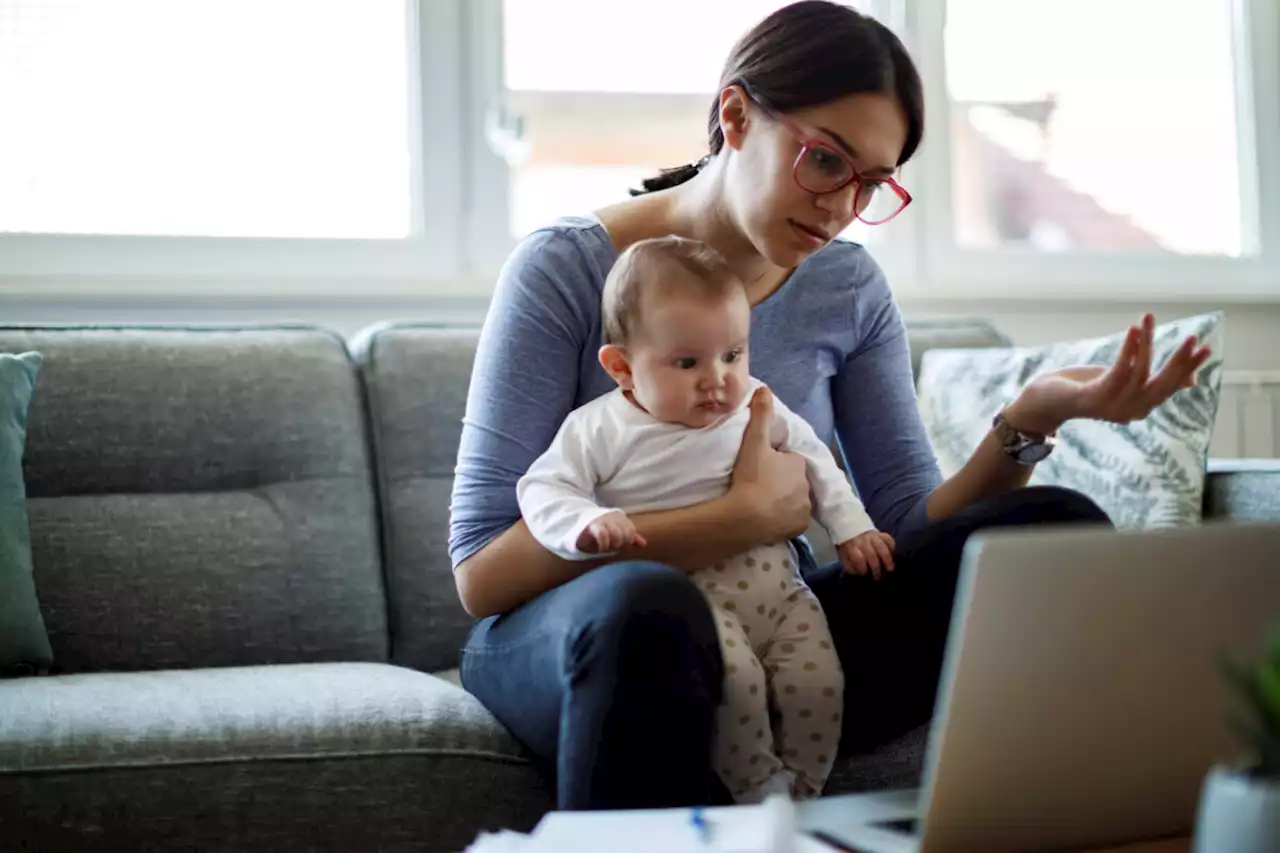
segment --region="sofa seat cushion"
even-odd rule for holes
[[[297,759],[392,753],[462,753],[504,762],[527,762],[526,754],[481,705],[459,688],[433,676],[383,664],[348,663],[78,675],[26,680],[0,686],[0,774],[129,766],[135,767],[213,761]]]
[[[1206,520],[1224,521],[1235,523],[1260,522],[1280,522],[1280,459],[1210,459],[1208,465],[1204,512]]]
[[[930,724],[925,724],[868,752],[839,758],[835,764],[824,792],[826,796],[892,789],[914,788],[921,784]]]
[[[34,845],[78,847],[87,837],[132,848],[293,849],[297,838],[324,826],[323,846],[330,849],[458,849],[473,839],[477,828],[529,827],[554,804],[551,786],[509,734],[465,690],[433,676],[384,664],[341,663],[129,673],[85,674],[0,683],[0,789],[0,822]]]

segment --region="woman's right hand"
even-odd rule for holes
[[[773,417],[773,396],[767,388],[759,388],[754,394],[750,404],[751,414],[732,473],[730,496],[738,502],[746,523],[759,532],[761,544],[787,540],[805,532],[809,525],[811,512],[810,491],[804,459],[799,454],[775,450],[769,439]]]

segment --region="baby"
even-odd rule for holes
[[[603,296],[605,342],[598,359],[619,387],[570,413],[552,443],[518,483],[519,505],[530,531],[544,547],[566,559],[581,560],[645,544],[628,516],[701,503],[725,494],[750,415],[750,396],[763,384],[750,377],[748,363],[750,308],[742,283],[712,250],[694,241],[672,237],[637,242],[620,256],[607,278]],[[843,676],[822,609],[800,575],[791,543],[778,541],[700,570],[690,576],[712,605],[725,665],[725,699],[718,713],[714,766],[738,802],[758,802],[774,792],[803,797],[819,795],[834,763],[841,727]],[[806,422],[775,400],[771,444],[804,456],[816,517],[832,536],[846,570],[863,572],[893,550],[892,538],[877,531],[830,452]]]

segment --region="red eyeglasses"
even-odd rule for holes
[[[875,178],[863,177],[843,153],[804,130],[796,123],[749,92],[744,87],[743,91],[751,101],[776,120],[794,136],[801,146],[793,166],[793,178],[802,189],[815,195],[824,195],[837,192],[856,182],[854,204],[855,216],[866,225],[879,225],[893,219],[912,201],[911,195],[891,177]]]

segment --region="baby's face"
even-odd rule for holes
[[[749,388],[748,342],[751,310],[745,295],[736,290],[731,297],[720,299],[696,296],[667,298],[645,308],[642,324],[628,350],[635,400],[657,420],[699,428],[710,426],[740,405]]]

